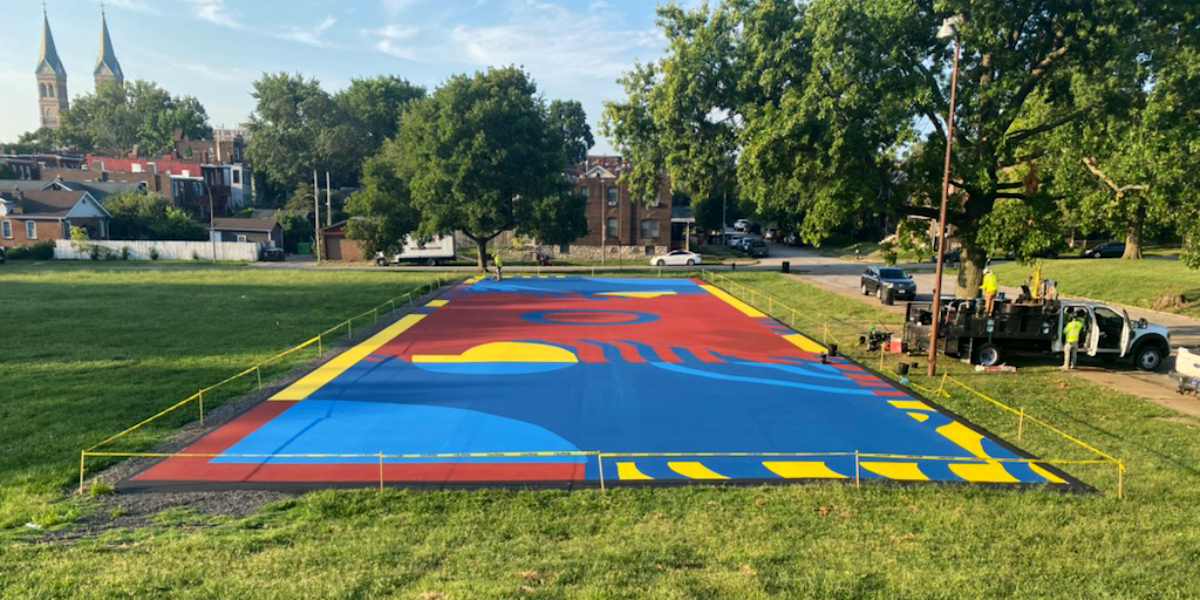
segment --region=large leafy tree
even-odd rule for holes
[[[864,210],[935,218],[946,139],[947,92],[953,46],[934,35],[946,17],[962,16],[956,35],[963,48],[957,93],[952,174],[954,189],[948,219],[965,249],[958,293],[975,294],[991,239],[1015,235],[1054,210],[1055,203],[1041,183],[1053,174],[1032,175],[1053,131],[1102,114],[1120,98],[1146,50],[1141,31],[1185,18],[1177,5],[1168,9],[1134,0],[1020,0],[1008,1],[816,0],[807,4],[783,0],[726,0],[715,7],[686,10],[672,4],[659,10],[659,23],[668,41],[666,57],[635,68],[623,78],[628,98],[608,105],[604,125],[635,163],[631,184],[646,190],[664,169],[676,187],[696,193],[714,185],[726,155],[736,155],[736,176],[743,193],[766,212],[794,214],[805,237],[813,243]]]
[[[208,238],[208,231],[183,210],[172,207],[170,201],[159,193],[143,190],[123,192],[104,198],[104,206],[113,216],[110,226],[112,239],[139,240],[204,240]]]
[[[279,73],[264,75],[254,83],[253,95],[257,103],[248,125],[252,135],[247,154],[276,190],[285,193],[310,180],[312,171],[317,170],[323,183],[325,170],[330,172],[334,185],[358,185],[364,159],[378,150],[385,139],[395,135],[400,114],[410,102],[424,96],[424,89],[392,76],[353,80],[348,88],[335,94],[327,93],[316,79],[307,79],[298,74]]]
[[[552,243],[568,241],[586,233],[583,199],[572,196],[561,172],[567,160],[563,130],[550,119],[550,112],[527,73],[510,66],[452,78],[425,100],[413,103],[403,115],[396,138],[366,163],[365,187],[349,201],[350,211],[364,218],[351,221],[352,235],[366,241],[368,250],[398,243],[403,234],[432,235],[459,231],[478,245],[478,266],[485,269],[488,243],[507,229]]]
[[[196,98],[188,96],[176,97],[154,83],[138,80],[122,85],[103,85],[94,93],[74,98],[69,109],[63,112],[57,136],[58,145],[82,151],[98,150],[125,153],[135,150],[150,154],[164,153],[172,149],[174,131],[179,130],[192,139],[207,139],[212,136],[205,108]]]
[[[570,164],[578,164],[585,160],[588,152],[595,142],[591,129],[587,121],[586,114],[580,102],[573,100],[552,100],[548,107],[548,118],[551,128],[556,131],[563,139],[565,159]]]

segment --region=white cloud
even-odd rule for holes
[[[227,11],[224,0],[186,0],[187,4],[193,8],[193,14],[197,17],[201,19],[220,26],[239,29],[243,26],[235,20]]]
[[[158,10],[143,0],[104,0],[105,7],[112,7],[148,14],[161,14]]]
[[[383,8],[385,13],[390,16],[396,16],[407,11],[426,0],[383,0]]]
[[[611,80],[627,70],[637,54],[657,54],[662,42],[658,33],[652,29],[630,29],[623,26],[621,16],[603,2],[594,2],[583,12],[576,12],[558,5],[534,0],[512,0],[507,4],[508,19],[500,25],[459,25],[450,32],[450,39],[460,60],[482,66],[509,64],[523,65],[536,75],[550,79],[566,80],[581,77]]]
[[[374,48],[382,53],[408,60],[416,60],[420,59],[412,46],[402,43],[416,36],[422,29],[417,26],[399,26],[390,24],[377,29],[369,29],[362,32],[367,37],[375,39]]]
[[[326,17],[321,23],[312,28],[304,28],[296,26],[292,26],[287,30],[283,32],[274,34],[276,38],[299,42],[318,47],[330,47],[334,45],[321,38],[325,32],[331,28],[338,20],[331,15]]]

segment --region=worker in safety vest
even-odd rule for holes
[[[494,264],[497,272],[496,277],[496,281],[502,281],[503,275],[503,265],[502,260],[498,252],[493,257]]]
[[[1084,325],[1082,316],[1075,314],[1064,328],[1063,332],[1065,337],[1063,370],[1075,369],[1077,362],[1077,355],[1080,338]]]
[[[983,280],[981,287],[985,301],[985,312],[989,317],[993,311],[995,298],[998,292],[998,278],[991,269],[985,269]]]

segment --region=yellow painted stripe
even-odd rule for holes
[[[986,463],[964,464],[949,464],[950,470],[963,479],[973,482],[1018,482],[1019,480],[1008,472],[1001,463],[994,462]]]
[[[818,461],[764,461],[763,466],[783,478],[844,478],[848,477],[829,468],[824,462]]]
[[[911,410],[918,410],[931,411],[934,409],[922,401],[914,400],[890,400],[889,403],[897,408]]]
[[[983,435],[957,421],[953,421],[950,423],[937,428],[936,431],[954,443],[965,449],[977,457],[986,458],[990,457],[983,449],[982,443]]]
[[[321,387],[335,378],[373,352],[423,319],[426,315],[412,314],[407,315],[370,338],[344,352],[273,396],[269,400],[302,400]]]
[[[920,469],[918,463],[908,462],[860,462],[861,467],[876,474],[895,480],[922,481],[926,481],[930,479]]]
[[[637,468],[635,463],[631,462],[617,462],[618,478],[622,480],[651,480],[653,478],[643,473]]]
[[[1039,475],[1054,483],[1066,483],[1065,480],[1045,469],[1034,463],[1028,463],[1030,468]]]
[[[699,462],[668,462],[668,466],[676,472],[689,478],[696,479],[726,479],[728,478],[709,469]]]
[[[907,412],[906,414],[919,422],[925,422],[929,417],[928,413],[916,412]]]
[[[700,285],[701,288],[716,296],[746,315],[753,318],[759,318],[767,316],[760,311],[741,301],[724,291],[712,285]]]
[[[783,335],[783,338],[806,352],[817,353],[823,353],[828,350],[822,345],[803,335],[798,333]]]
[[[431,301],[426,304],[427,307],[441,307],[446,305],[450,301],[442,299],[437,299]]]

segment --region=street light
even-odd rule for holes
[[[936,374],[936,364],[938,352],[937,343],[940,318],[945,238],[946,234],[946,220],[950,173],[956,88],[960,47],[957,31],[962,22],[961,15],[955,15],[944,20],[936,35],[938,39],[953,38],[954,48],[946,137],[946,149],[938,225],[938,235],[936,269],[934,294],[932,303],[933,313],[931,321],[931,328],[927,375],[931,377]]]

